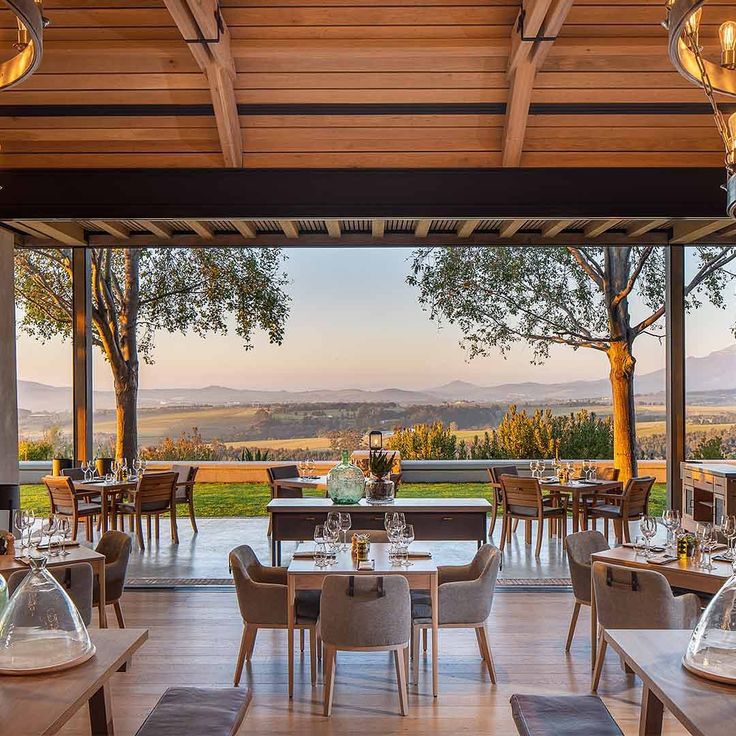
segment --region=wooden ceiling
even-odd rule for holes
[[[50,19],[42,66],[25,84],[0,94],[0,167],[473,167],[522,166],[526,167],[721,166],[723,154],[702,93],[673,71],[667,57],[662,0],[526,0],[526,35],[557,37],[557,41],[519,42],[514,28],[521,3],[506,0],[222,0],[221,41],[206,45],[185,42],[184,37],[215,37],[214,0],[45,0],[45,15]],[[735,4],[711,2],[704,13],[703,36],[712,38],[719,22],[736,13]],[[0,37],[9,44],[14,38],[11,13],[0,13]]]

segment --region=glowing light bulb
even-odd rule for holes
[[[734,113],[727,119],[727,126],[729,134],[728,147],[727,145],[728,150],[726,158],[726,163],[728,167],[734,167],[736,164],[736,113]]]
[[[702,12],[702,7],[700,7],[689,17],[685,24],[685,30],[688,35],[692,37],[695,44],[698,44],[698,33]]]
[[[719,36],[722,50],[721,55],[721,66],[728,69],[736,69],[736,22],[732,21],[726,21],[719,27]]]

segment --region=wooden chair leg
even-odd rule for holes
[[[419,651],[420,627],[414,625],[412,628],[412,680],[414,684],[418,684],[419,672]]]
[[[537,534],[537,540],[536,544],[535,557],[539,559],[541,551],[543,537],[544,527],[544,517],[540,516],[537,520],[538,525]]]
[[[408,716],[408,694],[406,673],[403,650],[394,649],[393,653],[398,687],[401,716]]]
[[[234,686],[238,687],[241,677],[246,654],[248,638],[248,628],[247,624],[244,624],[238,656],[233,681]]]
[[[530,520],[525,520],[524,525],[525,523],[525,543],[531,546],[532,536],[532,525]]]
[[[609,538],[609,521],[606,517],[603,524],[604,528],[604,535],[607,541]],[[595,521],[594,519],[594,523],[595,525]]]
[[[248,627],[248,640],[246,652],[246,661],[251,661],[255,647],[258,630],[258,626],[251,624]]]
[[[113,606],[117,620],[119,628],[124,630],[125,626],[125,623],[119,599],[118,601],[113,602]]]
[[[328,717],[331,716],[334,688],[336,650],[333,646],[324,644],[324,656],[325,668],[323,688],[323,699],[324,715]]]
[[[305,629],[303,628],[301,629],[300,630],[300,652],[303,654],[305,647]]]
[[[78,517],[74,516],[72,520],[72,533],[71,537],[73,541],[77,541],[78,533],[78,527],[79,521]]]
[[[190,522],[194,533],[198,533],[198,529],[196,521],[194,505],[194,499],[190,498],[189,502],[188,502]]]
[[[498,503],[495,492],[494,490],[493,497],[493,501],[490,526],[488,534],[489,537],[492,537],[495,529],[497,519],[498,507]]]
[[[502,519],[502,526],[499,549],[503,552],[507,539],[507,529],[509,522],[508,515],[504,513]]]
[[[519,523],[519,518],[517,518],[514,520],[513,527],[513,533],[516,533]]]
[[[629,522],[628,518],[625,518],[618,522],[620,526],[619,535],[619,543],[621,543],[621,537],[627,543],[631,543],[630,535]],[[622,530],[623,534],[620,534]]]
[[[160,515],[156,514],[154,519],[155,523],[155,538],[157,542],[159,541],[160,533]]]
[[[576,627],[581,605],[578,601],[575,601],[568,632],[565,649],[566,652],[569,652],[571,647]]]
[[[485,625],[482,625],[476,629],[476,633],[479,643],[481,651],[481,655],[486,665],[492,684],[496,684],[497,680],[492,654]]]
[[[135,519],[136,535],[138,540],[139,546],[141,551],[145,550],[145,544],[143,534],[143,528],[142,517],[140,514],[136,514]]]
[[[85,516],[85,524],[86,542],[93,542],[93,525],[92,521],[93,521],[91,516]]]
[[[595,693],[597,691],[601,676],[606,652],[607,647],[607,643],[603,635],[603,629],[600,628],[598,639],[597,656],[591,686],[591,691]]]
[[[310,668],[311,680],[311,685],[314,687],[317,683],[317,646],[316,627],[309,627]]]
[[[169,513],[170,522],[171,530],[171,539],[174,544],[179,544],[178,529],[177,521],[176,516],[176,508],[175,504],[172,504]]]
[[[423,653],[426,654],[428,650],[428,629],[423,627],[422,632],[422,645]]]
[[[146,536],[148,540],[151,540],[151,515],[147,513],[146,518]]]

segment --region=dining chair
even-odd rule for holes
[[[587,529],[589,519],[594,521],[599,518],[613,522],[617,543],[630,542],[629,522],[633,520],[639,519],[648,513],[648,500],[656,478],[649,476],[630,478],[621,494],[601,493],[593,493],[589,504],[583,506],[585,516],[584,521]]]
[[[538,478],[516,476],[504,474],[500,478],[503,490],[503,502],[504,514],[500,548],[503,550],[509,528],[513,520],[517,519],[529,522],[536,520],[537,524],[537,538],[535,556],[540,556],[545,519],[550,523],[554,520],[559,520],[562,525],[562,535],[566,536],[568,499],[565,495],[559,494],[555,496],[556,506],[545,500]],[[526,544],[531,544],[531,527],[527,525],[525,538]]]
[[[608,481],[619,481],[620,470],[621,469],[609,466],[601,469],[597,473],[598,479]]]
[[[286,629],[288,625],[288,587],[287,568],[263,566],[250,545],[240,545],[229,553],[229,564],[233,575],[238,603],[243,625],[243,630],[234,677],[234,686],[239,685],[245,660],[250,662],[254,650],[258,629]],[[305,590],[296,592],[295,607],[295,628],[309,631],[311,678],[312,685],[316,685],[316,675],[318,644],[317,625],[320,612],[320,591]]]
[[[177,474],[175,497],[175,502],[177,505],[187,503],[190,521],[194,533],[198,533],[195,514],[194,501],[194,497],[195,481],[199,468],[195,466],[179,465],[175,464],[171,466],[171,471]]]
[[[132,547],[132,541],[129,535],[123,532],[115,530],[111,530],[104,533],[96,547],[96,551],[105,556],[105,597],[107,605],[113,605],[119,628],[126,628],[120,602],[123,594],[126,580],[129,558]],[[93,603],[97,605],[99,598],[99,582],[95,576],[93,591]]]
[[[605,537],[598,531],[591,530],[578,532],[568,535],[565,539],[565,548],[568,560],[573,591],[574,605],[564,651],[569,652],[571,647],[581,606],[591,606],[591,576],[592,554],[609,549],[610,547]]]
[[[487,668],[491,683],[496,684],[496,674],[486,628],[486,623],[491,611],[496,583],[501,561],[501,551],[493,545],[484,544],[476,553],[472,561],[466,565],[438,567],[438,619],[440,628],[461,628],[474,629],[481,657]],[[412,643],[413,681],[418,682],[419,654],[419,631],[426,632],[432,626],[432,610],[430,594],[426,591],[413,591],[411,596],[412,602]]]
[[[73,467],[71,468],[65,468],[61,470],[61,475],[70,478],[74,481],[79,481],[84,480],[84,472],[81,467]]]
[[[598,647],[591,688],[595,693],[599,683],[606,652],[607,644],[603,634],[606,629],[693,629],[699,619],[701,610],[700,599],[693,593],[675,596],[666,577],[655,570],[635,569],[594,561],[592,568],[593,591],[597,611]]]
[[[145,549],[142,525],[142,520],[145,515],[147,522],[147,538],[151,538],[151,517],[155,517],[155,539],[159,540],[159,519],[162,514],[169,513],[172,543],[179,544],[178,532],[176,522],[176,506],[174,499],[177,475],[172,472],[154,473],[144,473],[138,480],[135,490],[130,493],[133,497],[132,501],[125,501],[117,504],[117,512],[122,515],[128,515],[135,520],[135,532],[141,552]]]
[[[500,465],[496,466],[490,466],[487,470],[490,482],[493,484],[492,505],[493,505],[491,522],[488,536],[492,536],[494,532],[499,508],[503,514],[503,491],[500,478],[504,474],[514,476],[518,476],[518,470],[516,466],[512,465]],[[518,524],[518,520],[513,529],[514,533]]]
[[[78,532],[79,520],[85,520],[86,540],[91,542],[93,538],[94,517],[101,514],[101,503],[87,501],[83,499],[84,494],[78,493],[75,489],[72,479],[65,476],[55,476],[47,475],[42,478],[49,494],[51,515],[57,514],[71,518],[71,538],[76,541]]]
[[[69,596],[77,609],[85,625],[90,626],[92,618],[93,594],[93,567],[87,562],[71,564],[63,567],[57,565],[46,570],[54,577]],[[11,596],[29,573],[25,570],[20,570],[10,575],[7,581],[8,589],[8,595]],[[22,621],[16,623],[22,626]]]
[[[323,584],[320,611],[320,631],[324,649],[324,679],[323,704],[325,716],[331,716],[335,678],[336,656],[338,651],[392,651],[397,680],[401,715],[408,715],[408,695],[407,678],[409,647],[411,634],[411,601],[408,581],[402,575],[372,576],[362,576],[328,575]]]
[[[266,469],[271,493],[271,499],[280,498],[303,498],[303,492],[301,488],[291,488],[280,486],[278,482],[280,480],[299,477],[300,475],[297,465],[280,465],[276,466],[271,466]],[[271,537],[272,521],[269,514],[269,519],[267,532],[267,536]]]

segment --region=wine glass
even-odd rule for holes
[[[591,463],[589,459],[583,459],[582,463],[581,474],[582,478],[588,480],[590,471]]]
[[[328,546],[329,558],[331,562],[336,562],[337,556],[337,549],[339,546],[339,536],[340,534],[339,521],[333,519],[324,525],[324,536]]]
[[[57,516],[57,530],[60,538],[61,546],[61,556],[65,557],[70,554],[66,548],[66,542],[71,533],[71,526],[68,517],[64,516]]]
[[[414,528],[412,524],[406,524],[400,532],[400,538],[402,550],[402,564],[406,566],[410,565],[408,554],[408,549],[410,545],[415,539]]]
[[[538,466],[537,460],[531,460],[529,464],[531,475],[532,478],[536,477]]]
[[[700,550],[708,556],[706,557],[701,556],[700,568],[710,571],[714,569],[712,562],[712,553],[718,541],[717,532],[713,524],[707,523],[700,529],[699,543],[700,542]]]
[[[313,478],[314,474],[315,464],[313,459],[308,458],[305,462],[305,470],[307,478]]]
[[[48,540],[49,556],[53,555],[51,550],[52,542],[52,537],[56,530],[56,518],[53,516],[49,516],[44,519],[41,528],[41,544],[38,546],[43,546],[43,537],[48,536]]]
[[[305,460],[301,459],[297,462],[297,467],[300,477],[304,477],[306,473],[305,462]]]
[[[25,528],[28,532],[28,538],[26,546],[27,549],[30,550],[32,544],[33,528],[35,524],[36,520],[36,515],[34,510],[29,509],[25,511],[26,517],[26,524]]]
[[[664,509],[662,516],[662,520],[664,525],[667,530],[667,548],[670,549],[674,547],[674,533],[680,524],[680,512],[675,509]]]
[[[347,533],[351,527],[351,518],[350,513],[344,512],[339,512],[339,527],[343,534],[343,543],[342,548],[343,550],[347,549]]]
[[[313,538],[316,544],[323,544],[325,541],[325,532],[323,524],[316,524],[314,531]]]
[[[322,540],[315,545],[315,550],[314,555],[315,565],[320,568],[325,567],[329,564],[328,557],[327,549],[324,540]]]
[[[721,518],[721,532],[727,539],[727,544],[728,548],[726,554],[729,559],[733,561],[736,557],[736,551],[734,548],[734,540],[736,540],[736,515],[723,515]]]
[[[23,550],[25,546],[24,540],[25,538],[25,531],[28,527],[28,515],[27,511],[20,509],[16,509],[13,514],[13,525],[18,530],[20,537],[20,553],[23,557]]]
[[[656,518],[650,515],[646,515],[642,517],[640,524],[640,529],[641,533],[645,538],[646,542],[645,557],[651,557],[651,541],[657,532],[657,523]]]

